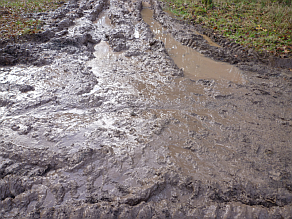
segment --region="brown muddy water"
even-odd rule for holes
[[[148,8],[144,8],[141,13],[144,20],[148,24],[155,35],[156,38],[164,42],[166,48],[170,56],[174,60],[178,67],[183,69],[185,76],[192,79],[221,79],[238,83],[244,83],[244,79],[238,68],[229,64],[225,63],[217,62],[205,57],[198,52],[191,48],[183,45],[179,42],[174,39],[158,22],[153,19],[153,11]]]
[[[110,27],[111,23],[109,17],[108,18],[108,13],[106,11],[102,11],[99,15],[97,20],[94,22],[97,27],[101,28],[106,27]]]
[[[151,145],[151,148],[155,148],[155,152],[158,160],[162,163],[167,162],[174,163],[185,174],[196,174],[203,175],[208,179],[212,179],[205,172],[216,169],[215,164],[208,156],[199,156],[190,151],[188,147],[199,147],[195,150],[212,150],[215,156],[224,157],[227,150],[230,154],[228,147],[215,144],[215,150],[212,142],[204,142],[204,147],[200,146],[198,142],[191,142],[190,137],[196,133],[199,135],[207,135],[209,127],[219,135],[223,135],[219,127],[223,125],[227,126],[236,122],[239,118],[231,117],[227,117],[221,114],[215,109],[205,109],[205,103],[218,97],[232,95],[234,91],[234,84],[244,84],[245,81],[239,70],[234,66],[225,63],[217,62],[205,57],[191,48],[182,45],[178,42],[169,34],[152,18],[153,12],[149,9],[145,7],[142,11],[142,16],[145,22],[149,24],[157,39],[163,41],[170,56],[178,66],[184,70],[185,77],[178,77],[171,83],[166,80],[164,73],[151,69],[152,73],[139,70],[139,62],[134,58],[126,58],[122,52],[114,52],[105,40],[96,45],[94,54],[96,58],[92,60],[88,63],[94,73],[98,78],[99,82],[90,93],[99,92],[104,89],[109,93],[119,95],[120,92],[127,93],[130,95],[137,95],[152,103],[140,112],[141,121],[149,121],[146,123],[152,123],[153,118],[158,121],[155,129],[150,131],[157,134],[148,139],[142,135],[143,143]],[[111,25],[107,17],[107,12],[103,12],[96,23],[99,27],[110,28]],[[114,74],[111,72],[124,72],[123,66],[116,64],[122,60],[127,63],[127,71],[133,73],[129,74]],[[103,117],[106,124],[114,124],[113,120],[109,115],[107,118]],[[141,134],[146,129],[149,124],[141,127]],[[139,32],[135,30],[134,37],[139,39]],[[118,148],[114,148],[115,153],[118,153]],[[147,165],[154,166],[156,162]],[[153,159],[148,156],[149,162]],[[169,151],[165,154],[165,149]],[[140,158],[134,157],[135,160]]]

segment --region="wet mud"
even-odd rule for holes
[[[172,58],[178,67],[182,68],[185,76],[194,80],[199,79],[225,79],[234,82],[243,83],[244,81],[243,77],[240,72],[239,69],[234,66],[221,62],[217,62],[202,55],[198,52],[192,48],[186,46],[175,40],[169,32],[153,19],[153,11],[149,8],[145,7],[141,12],[143,20],[149,25],[152,31],[155,35],[155,38],[161,40],[164,44],[170,57]],[[208,45],[211,42],[209,38]],[[202,38],[203,40],[206,36]]]
[[[144,2],[135,0],[117,1],[72,0],[53,12],[45,14],[34,14],[47,23],[41,36],[33,36],[24,42],[2,42],[0,53],[0,197],[0,218],[189,218],[292,218],[292,76],[290,70],[277,68],[255,61],[255,54],[237,50],[237,58],[228,45],[212,46],[193,27],[187,26],[164,13],[158,2]],[[162,23],[165,29],[154,25],[155,21],[145,15],[151,14],[152,9],[156,21]],[[180,54],[170,46],[180,41],[183,45],[176,44]],[[185,60],[174,58],[190,55],[185,66]],[[232,66],[218,61],[236,64]]]
[[[167,27],[169,32],[173,34],[176,39],[182,43],[192,48],[199,50],[207,56],[217,60],[228,62],[232,64],[242,64],[247,62],[254,65],[259,65],[263,64],[268,65],[271,67],[275,67],[287,69],[292,69],[292,58],[290,57],[281,58],[272,56],[267,52],[257,52],[250,48],[245,47],[237,43],[233,40],[228,39],[221,35],[215,32],[211,29],[206,28],[199,24],[194,25],[191,23],[183,21],[179,21],[180,25],[178,25],[174,15],[165,13],[162,8],[167,12],[167,7],[162,1],[159,5],[153,0],[155,19],[165,27]],[[200,35],[204,38],[198,38],[191,34]],[[205,43],[202,39],[206,40]]]

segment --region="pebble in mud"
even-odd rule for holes
[[[54,12],[42,15],[47,24],[44,38],[11,45],[1,45],[0,60],[2,66],[0,72],[0,137],[0,218],[247,218],[290,218],[292,214],[292,195],[291,191],[292,171],[291,162],[292,152],[290,144],[292,129],[291,81],[285,70],[276,70],[266,66],[256,65],[247,58],[241,67],[247,83],[228,82],[206,78],[193,80],[183,76],[183,72],[170,57],[163,41],[157,40],[141,16],[142,1],[92,1],[82,0],[68,2]],[[185,37],[184,44],[194,44],[212,55],[213,49],[205,45],[201,37],[192,36],[187,29],[181,29],[175,37]],[[164,23],[170,31],[178,30],[181,23],[172,20]],[[165,21],[164,15],[160,14],[159,3],[152,1],[157,20]],[[218,49],[228,59],[228,50],[223,47]],[[111,21],[106,23],[102,16],[106,16]],[[94,22],[100,18],[101,23]],[[191,42],[190,37],[196,38]]]
[[[22,85],[19,87],[19,91],[23,93],[30,91],[34,91],[35,89],[33,86],[29,85]]]

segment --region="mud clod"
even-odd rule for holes
[[[33,86],[29,85],[22,85],[19,87],[19,91],[23,93],[25,93],[29,91],[34,91],[35,89]]]

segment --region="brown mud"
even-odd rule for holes
[[[198,43],[199,42],[193,43],[194,40],[196,41],[199,39],[194,39],[189,35],[184,36],[180,36],[176,39],[193,48],[200,49],[209,57],[219,60],[229,62],[233,64],[239,63],[239,64],[243,63],[247,61],[256,64],[264,64],[273,67],[292,69],[292,58],[290,57],[282,58],[274,56],[267,52],[257,52],[250,48],[248,48],[236,43],[234,40],[227,38],[215,32],[211,29],[205,27],[200,24],[193,24],[187,21],[179,20],[180,26],[186,29],[185,33],[189,32],[194,33],[197,35],[201,35],[208,42],[209,46],[202,42]],[[169,14],[165,13],[159,5],[154,7],[157,14],[156,18],[163,26],[167,27],[172,34],[177,35],[178,30],[180,33],[180,29],[177,25],[173,30],[172,26],[173,22],[177,24],[176,16],[171,13]],[[165,11],[169,13],[168,9],[164,2],[160,2]],[[223,51],[219,49],[220,50],[211,47],[224,47]]]
[[[143,20],[149,25],[152,31],[155,35],[155,38],[161,40],[164,44],[170,57],[172,58],[178,67],[183,69],[184,75],[191,79],[197,80],[198,79],[225,79],[229,81],[240,83],[244,83],[244,79],[240,73],[239,69],[234,66],[230,65],[226,63],[213,61],[209,58],[205,57],[195,50],[189,47],[183,45],[172,37],[171,34],[153,19],[153,12],[149,8],[145,7],[141,12]],[[213,45],[209,42],[208,40],[208,44]],[[207,37],[205,35],[204,39]]]
[[[158,2],[147,2],[153,11],[155,20],[162,23],[165,29],[159,27],[163,36],[159,36],[152,25],[154,21],[144,15],[146,3],[138,0],[117,1],[72,0],[53,12],[35,15],[46,23],[45,32],[22,43],[2,42],[0,50],[0,151],[0,218],[183,218],[292,218],[292,76],[290,71],[269,66],[255,60],[256,54],[236,50],[238,56],[234,57],[235,50],[227,46],[213,47],[192,27],[175,20],[163,12]],[[189,55],[196,68],[188,68],[192,64],[183,65],[185,61],[177,61],[175,56]],[[181,55],[174,51],[170,45],[176,43],[172,37],[185,46],[176,44]],[[224,66],[230,74],[220,70],[218,66]],[[233,66],[218,61],[224,61],[238,64]],[[206,59],[203,54],[215,60]]]

